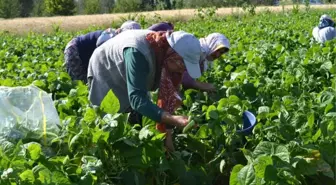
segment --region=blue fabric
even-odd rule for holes
[[[77,42],[76,44],[78,49],[79,55],[82,61],[83,66],[86,68],[88,68],[89,61],[91,56],[96,48],[96,44],[97,40],[103,31],[104,30],[100,30],[98,31],[90,32],[84,35],[81,35],[77,37]]]
[[[174,28],[172,24],[164,22],[160,23],[158,23],[153,25],[148,28],[148,30],[157,31],[166,31],[173,30]]]
[[[106,30],[102,32],[102,33],[97,40],[96,46],[98,47],[108,40],[114,37],[115,35],[116,37],[117,32],[116,34],[116,30],[110,28]]]
[[[332,20],[328,19],[322,19],[319,24],[318,27],[320,29],[327,27],[335,27],[335,24]]]

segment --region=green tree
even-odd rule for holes
[[[141,11],[141,9],[142,1],[140,0],[117,0],[116,3],[114,10],[116,12],[132,12]]]
[[[95,14],[100,13],[100,6],[101,8],[100,3],[101,3],[100,0],[84,0],[84,8],[85,14]]]
[[[30,15],[31,16],[44,16],[45,14],[45,5],[44,0],[34,0],[33,5],[32,11]]]
[[[30,16],[33,9],[34,4],[34,0],[20,0],[21,9],[20,12],[20,16],[23,17],[28,17]]]
[[[101,6],[100,10],[101,8],[100,12],[103,13],[110,13],[112,10],[115,4],[115,0],[100,0],[100,6]]]
[[[21,5],[20,4],[19,0],[0,0],[0,17],[5,18],[12,18],[20,16]]]
[[[48,13],[51,15],[73,15],[75,12],[75,4],[73,0],[45,0],[45,5],[47,13]]]
[[[171,0],[156,0],[156,8],[160,10],[168,9],[172,9],[172,4]]]
[[[182,9],[184,6],[184,0],[172,0],[172,8],[175,9]]]

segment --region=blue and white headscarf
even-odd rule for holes
[[[129,21],[124,22],[119,29],[115,29],[109,28],[104,31],[97,40],[96,45],[98,47],[108,40],[112,38],[118,34],[126,30],[128,30],[141,29],[141,25],[138,23],[134,21],[129,20]]]
[[[327,27],[335,27],[335,24],[331,17],[325,14],[320,17],[320,21],[318,25],[318,28],[321,29]]]

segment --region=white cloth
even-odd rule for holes
[[[121,26],[120,28],[122,31],[127,30],[141,29],[141,25],[138,23],[134,21],[129,20],[129,21],[124,22]]]
[[[114,37],[119,33],[128,30],[136,30],[141,29],[141,25],[138,23],[134,21],[126,21],[121,25],[120,30],[118,30],[110,28],[106,29],[100,36],[97,40],[96,45],[96,47],[98,47],[108,40]]]

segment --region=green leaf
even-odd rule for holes
[[[48,82],[53,82],[57,81],[57,76],[55,72],[52,71],[47,73],[47,78]]]
[[[290,161],[290,155],[288,150],[286,146],[280,145],[279,144],[276,148],[274,155],[280,158],[280,159],[289,163]]]
[[[254,169],[252,164],[251,164],[249,165],[248,165],[242,168],[238,174],[238,181],[240,185],[255,185],[256,183],[255,174]]]
[[[36,80],[31,84],[35,85],[35,86],[40,88],[43,89],[46,87],[46,83],[42,80]]]
[[[51,173],[48,169],[44,169],[38,172],[38,180],[42,182],[40,183],[47,184],[51,184],[51,177],[52,179]]]
[[[331,137],[335,136],[336,132],[335,126],[336,122],[334,121],[330,121],[327,128],[328,133],[329,137]]]
[[[232,66],[228,64],[228,65],[225,66],[225,71],[229,72],[230,71],[233,69],[233,66]]]
[[[120,107],[119,101],[117,97],[114,94],[112,90],[109,90],[109,91],[102,101],[100,106],[103,111],[110,114],[115,114],[119,111]]]
[[[1,86],[6,86],[11,87],[15,85],[13,84],[15,84],[13,80],[7,78],[4,80],[2,80],[1,84],[3,85]]]
[[[317,171],[318,171],[324,175],[331,178],[331,179],[335,179],[335,176],[331,166],[326,162],[323,160],[319,160],[318,164],[317,165]]]
[[[319,139],[322,134],[321,129],[318,129],[318,130],[312,138],[315,143],[318,139]]]
[[[326,115],[330,110],[332,110],[334,108],[334,104],[332,103],[331,103],[327,105],[324,112],[325,112]]]
[[[100,160],[93,156],[83,156],[81,160],[82,161],[82,165],[81,167],[83,171],[84,172],[88,172],[93,174],[97,173],[97,171],[101,169],[102,165],[102,164],[101,160]]]
[[[328,61],[329,62],[325,62],[321,65],[321,69],[324,69],[328,71],[331,69],[332,69],[333,65],[332,62]]]
[[[250,150],[243,148],[241,149],[243,153],[249,164],[252,163],[253,163],[253,162],[256,157],[254,154],[254,152],[253,154]]]
[[[101,139],[106,142],[108,141],[109,136],[109,132],[106,132],[99,128],[100,127],[95,127],[94,132],[91,133],[93,134],[92,141],[94,143],[99,143],[97,142]]]
[[[209,137],[210,133],[210,130],[207,125],[202,125],[199,129],[196,134],[196,138],[197,137],[201,139],[204,139]]]
[[[277,181],[278,181],[278,175],[277,177],[278,172],[276,168],[273,166],[268,165],[268,167],[267,165],[265,171],[264,175],[264,179],[266,182]]]
[[[41,145],[37,143],[31,143],[30,145],[29,143],[28,149],[30,156],[32,160],[36,160],[39,159],[39,158],[41,154]]]
[[[238,175],[241,170],[244,166],[240,164],[236,165],[235,165],[232,170],[230,177],[230,183],[228,184],[233,185],[240,185],[238,181]]]
[[[311,130],[312,129],[314,125],[315,119],[314,113],[310,113],[308,117],[308,126]]]
[[[255,149],[253,153],[257,156],[262,155],[266,155],[276,156],[280,158],[282,160],[289,163],[290,157],[289,151],[288,150],[285,146],[276,144],[277,143],[268,142],[264,141],[260,143],[259,143]]]
[[[142,117],[142,126],[153,125],[155,125],[155,121],[154,121],[147,117]]]
[[[217,109],[218,111],[222,111],[226,109],[224,108],[228,106],[228,100],[225,98],[223,98],[219,100],[218,103]],[[202,112],[203,110],[204,112],[203,107],[207,107],[205,106],[203,106],[202,108]]]
[[[73,137],[72,138],[70,142],[69,143],[69,148],[72,149],[74,145],[80,137],[83,132],[82,128],[80,131],[80,132]]]
[[[336,117],[336,112],[328,112],[330,113],[326,114],[326,117]]]
[[[156,134],[154,137],[153,136],[151,140],[154,141],[158,140],[163,141],[165,139],[166,133],[158,133],[160,134]]]
[[[262,106],[258,108],[258,117],[262,119],[262,118],[266,118],[268,113],[270,112],[270,108],[267,106]]]
[[[332,74],[336,74],[336,66],[335,65],[331,67],[333,68],[330,68],[330,73]]]
[[[92,108],[88,108],[85,113],[84,117],[84,121],[86,121],[88,123],[94,122],[97,116],[94,109]]]
[[[209,106],[207,110],[206,117],[207,120],[211,119],[215,119],[216,121],[218,118],[218,114],[217,109],[214,105],[210,105],[212,106]]]
[[[59,76],[62,81],[72,80],[71,79],[71,78],[68,73],[65,72],[61,72]]]
[[[53,172],[52,173],[52,183],[58,184],[61,185],[71,185],[71,184],[70,180],[66,177],[66,175],[59,171],[55,171]]]
[[[139,139],[142,140],[148,139],[149,137],[153,136],[154,133],[148,129],[149,125],[148,125],[144,127],[140,130],[139,135]]]
[[[235,96],[236,95],[233,95],[229,96],[229,101],[230,105],[235,105],[240,103],[240,101],[239,97]]]
[[[192,97],[191,99],[190,95],[186,95],[184,101],[183,99],[183,104],[188,107],[191,107],[193,102]]]
[[[321,102],[320,107],[325,107],[329,104],[333,102],[333,100],[335,97],[334,93],[327,91],[325,91],[321,94],[320,101]]]
[[[272,165],[273,165],[273,162],[271,157],[269,156],[262,156],[258,157],[255,161],[254,164],[253,164],[256,175],[259,178],[264,178],[265,174],[265,169],[266,171],[267,166]]]
[[[33,184],[35,182],[35,178],[32,170],[26,170],[19,175],[19,176],[22,181],[25,181]]]

